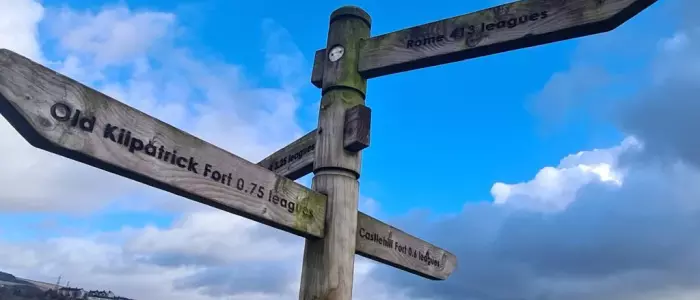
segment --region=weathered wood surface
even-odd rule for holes
[[[327,58],[327,54],[325,49],[320,49],[315,52],[314,60],[312,68],[311,81],[316,87],[321,88],[323,78],[324,68],[324,62]]]
[[[459,16],[430,23],[370,38],[361,42],[360,50],[359,73],[366,79],[433,66],[519,49],[610,31],[617,27],[656,2],[658,0],[522,0]],[[314,66],[312,73],[312,81],[316,86],[320,86],[320,79],[318,75],[323,73],[322,65]]]
[[[305,244],[299,300],[351,300],[353,283],[359,189],[359,176],[361,161],[361,152],[346,152],[343,147],[345,112],[354,105],[364,105],[365,99],[366,80],[357,73],[358,40],[370,37],[370,16],[358,7],[346,6],[336,10],[331,14],[327,45],[329,52],[337,53],[331,47],[344,47],[343,56],[332,59],[325,58],[321,103],[319,109],[318,131],[312,188],[317,191],[328,196],[325,234],[324,238],[315,240],[307,239]]]
[[[392,266],[432,280],[443,280],[448,278],[457,266],[456,256],[449,252],[408,234],[361,212],[358,211],[356,253],[360,255]]]
[[[1,48],[0,53],[0,112],[29,143],[36,147],[179,195],[304,237],[323,237],[327,200],[325,196],[171,126],[13,52]]]
[[[344,149],[353,152],[358,152],[370,146],[371,109],[364,105],[357,105],[346,110],[345,120],[344,141]]]
[[[457,265],[456,257],[451,253],[393,227],[358,210],[356,235],[356,254],[369,258],[432,280],[443,280],[449,277]],[[284,169],[280,168],[273,171],[283,176]],[[429,253],[429,257],[435,260],[429,260],[425,257],[425,253]],[[380,243],[376,241],[388,241],[385,243]],[[417,256],[409,255],[409,248],[412,254]]]
[[[300,138],[275,152],[259,162],[258,165],[262,166],[278,174],[293,180],[300,178],[312,172],[315,155],[315,150],[317,130],[315,129]]]

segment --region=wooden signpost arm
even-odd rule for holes
[[[445,280],[457,268],[457,258],[451,253],[358,211],[361,153],[370,143],[370,109],[365,106],[366,79],[609,31],[659,0],[521,0],[472,13],[417,26],[370,38],[371,18],[364,10],[353,6],[342,7],[331,14],[326,48],[315,52],[312,83],[323,90],[317,129],[255,164],[204,141],[8,50],[0,49],[0,114],[28,141],[36,147],[268,225],[306,238],[299,296],[299,300],[351,300],[355,253],[432,280]],[[314,175],[311,190],[292,181],[312,171]]]
[[[606,32],[614,29],[659,0],[521,0],[492,7],[475,12],[420,25],[366,39],[360,45],[360,55],[358,71],[367,79],[470,59],[530,47]],[[316,87],[321,87],[324,69],[320,63],[326,55],[326,49],[321,49],[315,52],[311,81]]]
[[[299,300],[350,300],[352,296],[352,288],[356,239],[359,186],[358,180],[361,162],[361,152],[353,152],[344,150],[344,128],[346,109],[365,103],[366,80],[358,74],[359,40],[369,38],[371,21],[369,15],[358,7],[347,6],[338,9],[331,14],[327,45],[329,55],[325,56],[323,83],[318,125],[312,189],[327,195],[326,225],[324,239],[306,239]]]

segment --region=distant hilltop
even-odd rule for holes
[[[51,288],[55,288],[56,286],[55,284],[51,284],[42,282],[29,280],[17,277],[9,273],[4,272],[0,271],[0,286],[17,286],[26,285],[35,287],[43,291],[45,291]]]
[[[17,300],[51,300],[55,299],[68,300],[135,300],[129,298],[117,296],[112,291],[96,290],[85,290],[81,288],[62,286],[57,283],[49,283],[33,280],[19,278],[9,273],[0,271],[0,299]]]

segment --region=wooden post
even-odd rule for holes
[[[366,80],[358,74],[359,48],[359,41],[370,37],[371,17],[359,7],[345,6],[334,11],[331,15],[326,49],[330,49],[324,60],[324,70],[319,118],[317,130],[317,138],[312,189],[328,196],[324,239],[306,239],[299,300],[350,300],[352,296],[354,261],[356,238],[361,152],[352,152],[344,150],[344,128],[346,109],[365,103]]]

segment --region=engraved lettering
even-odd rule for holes
[[[109,124],[110,123],[106,124],[103,135],[103,138],[109,138],[111,141],[116,142],[117,142],[114,135],[114,130],[115,130],[119,127],[115,126],[111,126],[113,125]]]
[[[544,19],[548,17],[548,11],[540,11],[542,12],[521,15],[505,20],[500,20],[492,22],[483,22],[475,25],[473,24],[467,24],[451,29],[449,36],[450,40],[447,40],[444,35],[438,35],[433,41],[433,38],[409,39],[406,44],[406,48],[410,48],[432,42],[453,41],[459,40],[463,38],[471,36],[478,33],[484,33],[496,30],[505,29],[511,29],[527,23]]]
[[[50,113],[52,117],[58,121],[64,122],[69,120],[71,116],[71,110],[70,108],[67,104],[59,102],[54,104],[53,104],[50,109]]]
[[[192,157],[190,157],[188,163],[187,169],[192,172],[196,174],[198,174],[196,167],[198,165],[197,161],[196,163]]]
[[[406,44],[406,48],[409,48],[423,46],[434,44],[438,43],[436,42],[441,42],[445,40],[445,36],[443,35],[438,35],[436,36],[432,36],[416,39],[409,39]]]
[[[66,122],[70,120],[69,125],[71,127],[76,127],[86,132],[93,132],[96,119],[95,117],[81,117],[82,112],[78,109],[76,109],[74,115],[71,109],[67,104],[61,102],[57,102],[51,106],[50,111],[51,117],[60,122]]]
[[[124,148],[125,152],[134,155],[141,155],[141,158],[148,159],[153,158],[160,162],[175,166],[192,173],[199,174],[199,162],[196,157],[177,152],[178,149],[169,148],[165,145],[156,145],[154,140],[149,140],[139,137],[138,133],[107,122],[103,128],[103,132],[99,133],[98,137]],[[265,199],[289,213],[301,215],[310,218],[314,218],[314,212],[306,206],[289,199],[278,191],[267,187],[262,184],[247,180],[239,177],[235,178],[235,173],[227,172],[209,163],[201,162],[204,166],[201,176],[229,187],[235,187],[238,191],[260,199]],[[89,113],[77,109],[73,110],[67,103],[56,102],[49,109],[50,117],[62,123],[66,126],[78,128],[83,131],[93,133],[97,118]],[[299,160],[308,155],[315,149],[315,143],[281,159],[277,163],[282,165]],[[182,153],[184,148],[179,148]],[[236,184],[232,185],[233,180]]]
[[[358,231],[358,236],[364,240],[370,241],[401,254],[402,255],[416,260],[430,266],[440,267],[441,261],[431,255],[430,251],[423,252],[408,245],[402,243],[390,237],[382,236],[381,234],[367,230],[366,228],[360,227]]]

